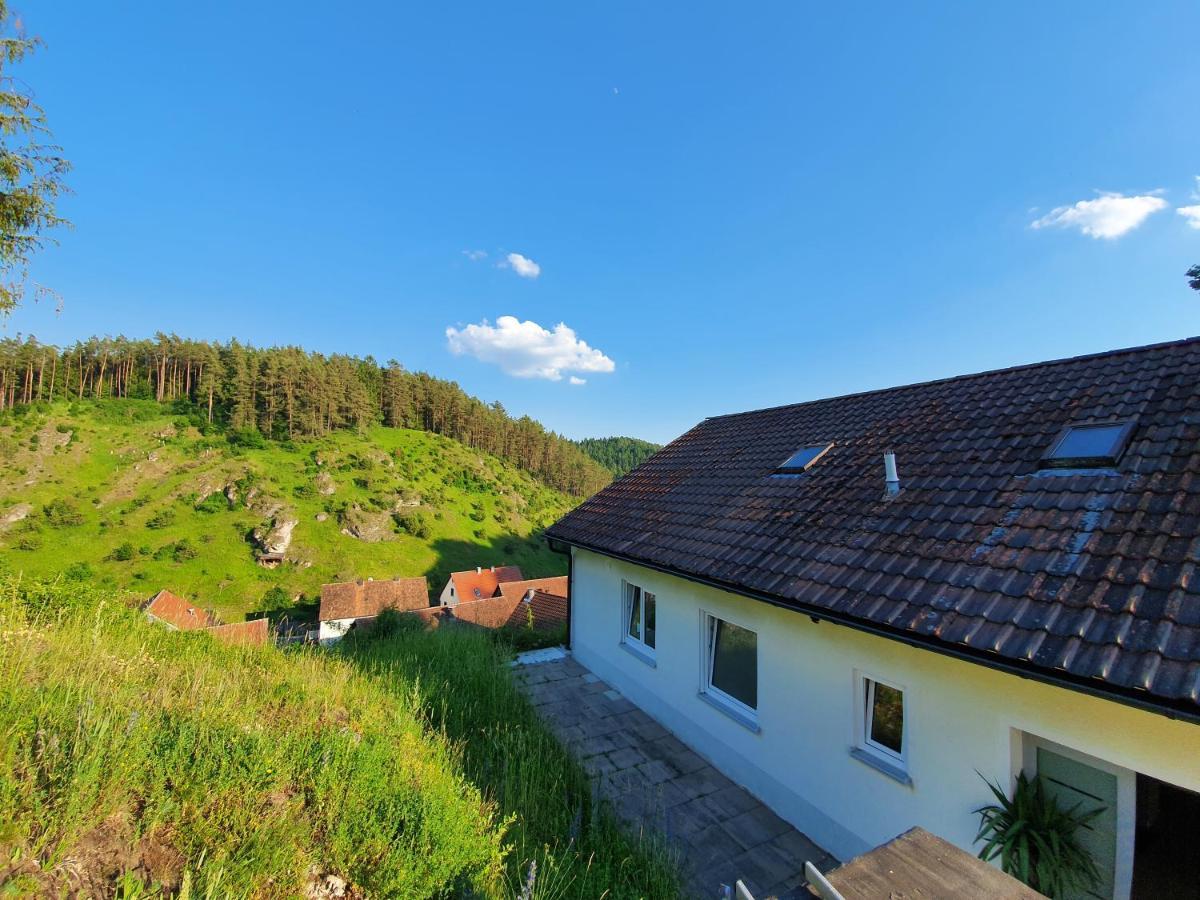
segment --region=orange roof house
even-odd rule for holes
[[[218,624],[216,617],[209,611],[201,608],[163,588],[144,606],[144,611],[150,619],[179,630],[199,630]]]
[[[429,607],[429,594],[426,580],[422,576],[378,581],[370,580],[328,584],[322,586],[319,620],[319,639],[326,642],[339,639],[358,621],[373,618],[386,609],[401,611],[413,611]]]
[[[534,592],[539,592],[557,597],[564,598],[568,597],[568,577],[564,575],[545,578],[529,579],[502,583],[499,587],[499,596],[527,600],[531,598]]]
[[[214,639],[226,644],[237,646],[259,646],[268,644],[270,640],[270,627],[266,617],[250,621],[210,626],[207,631]]]
[[[488,568],[479,567],[451,574],[440,596],[440,605],[456,605],[461,602],[467,602],[499,596],[499,586],[504,583],[520,581],[525,577],[518,566],[493,566]]]

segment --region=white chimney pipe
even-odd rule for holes
[[[886,450],[883,455],[885,474],[886,491],[888,496],[894,496],[900,492],[900,484],[894,452],[890,450]]]
[[[481,574],[482,570],[483,569],[479,566],[477,566],[476,571],[477,574]]]

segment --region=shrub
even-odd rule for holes
[[[88,563],[82,561],[78,561],[67,567],[63,572],[63,577],[69,581],[86,581],[91,580],[94,576],[93,571]]]
[[[68,498],[59,498],[43,507],[43,514],[48,524],[54,527],[67,527],[80,525],[84,521],[83,516],[74,501]]]
[[[998,803],[975,810],[982,819],[976,841],[986,841],[978,856],[988,862],[999,857],[1004,871],[1047,896],[1056,897],[1080,894],[1096,886],[1100,879],[1099,872],[1089,853],[1079,840],[1081,830],[1104,809],[1081,812],[1079,804],[1064,810],[1046,790],[1041,777],[1027,778],[1023,771],[1018,776],[1012,798],[1007,797],[997,784],[987,783]]]
[[[235,447],[250,449],[262,449],[266,447],[266,440],[260,431],[255,428],[243,428],[236,430],[231,430],[227,436],[228,442]]]
[[[408,509],[394,514],[394,518],[398,527],[413,537],[420,539],[428,538],[431,533],[431,525],[429,517],[425,511],[418,509]]]
[[[204,500],[194,506],[196,510],[203,513],[210,514],[227,511],[231,508],[228,500],[222,492],[218,491],[209,494]]]
[[[171,555],[175,562],[181,562],[196,558],[199,554],[192,546],[189,540],[185,538],[180,540],[175,544]]]
[[[115,548],[108,554],[107,559],[111,561],[117,561],[122,562],[132,560],[136,554],[136,550],[131,542],[124,542]]]
[[[175,510],[169,508],[165,508],[149,518],[146,523],[146,528],[156,529],[160,529],[168,526],[174,523],[176,516]]]
[[[291,599],[287,593],[282,587],[275,585],[268,589],[264,594],[260,604],[263,611],[272,611],[284,609],[291,607],[292,603]]]

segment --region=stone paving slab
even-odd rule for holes
[[[811,860],[822,872],[837,866],[837,860],[708,763],[703,758],[621,694],[570,657],[514,669],[529,698],[562,742],[575,754],[617,816],[633,827],[660,830],[680,853],[688,899],[707,900],[720,897],[721,885],[743,880],[759,900],[775,897],[779,900],[811,899],[803,875],[804,863]]]

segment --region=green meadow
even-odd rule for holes
[[[0,580],[0,886],[0,896],[58,896],[138,898],[293,898],[338,885],[354,898],[519,897],[529,900],[678,897],[680,887],[669,855],[653,838],[622,833],[607,810],[593,804],[589,779],[546,729],[511,681],[508,646],[485,633],[452,628],[429,633],[399,618],[338,650],[224,647],[202,633],[172,632],[147,622],[132,603],[88,583],[37,583],[9,576]]]
[[[322,582],[370,577],[425,576],[433,592],[440,591],[449,572],[478,565],[517,564],[531,577],[566,573],[565,559],[547,550],[539,532],[579,501],[497,458],[428,432],[378,426],[361,431],[337,431],[319,439],[291,442],[265,441],[255,433],[200,433],[193,414],[146,400],[106,400],[23,407],[0,419],[0,570],[41,578],[58,577],[148,596],[166,587],[234,622],[259,611],[312,614]],[[258,535],[289,519],[296,523],[285,561],[273,570],[257,565]],[[27,508],[24,518],[4,524],[5,517]]]

